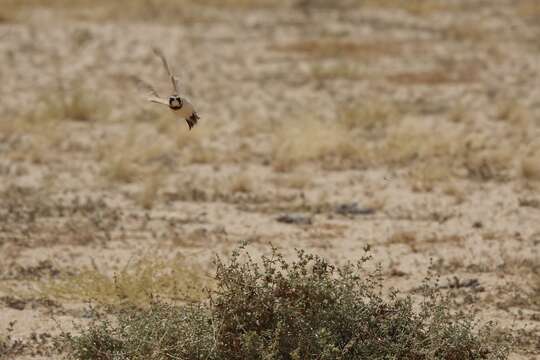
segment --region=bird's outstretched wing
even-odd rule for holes
[[[164,105],[169,106],[168,100],[160,98],[155,96],[151,96],[147,98],[148,101]]]
[[[169,105],[168,101],[166,99],[162,99],[157,92],[154,87],[137,77],[133,76],[132,78],[135,82],[139,90],[145,92],[147,96],[146,98],[148,101],[156,103],[165,105]]]
[[[179,84],[178,79],[174,76],[162,51],[158,48],[154,48],[153,50],[156,55],[160,58],[167,73],[171,81],[173,90],[173,95],[179,95]]]
[[[158,98],[160,97],[155,88],[141,79],[137,77],[133,76],[132,78],[136,85],[139,90],[146,93],[149,96]]]

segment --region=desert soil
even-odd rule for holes
[[[511,359],[540,359],[540,6],[534,1],[378,1],[329,3],[313,1],[258,6],[228,0],[219,6],[207,1],[158,8],[137,0],[124,10],[101,1],[80,5],[59,6],[59,0],[47,5],[8,1],[0,11],[0,333],[24,343],[8,357],[22,358],[53,358],[49,335],[75,331],[89,321],[88,304],[118,303],[113,279],[131,281],[134,291],[144,292],[145,283],[137,285],[137,276],[118,278],[161,260],[163,273],[175,272],[175,281],[183,286],[211,279],[213,256],[226,256],[244,240],[255,255],[268,252],[271,244],[291,254],[296,247],[320,254],[340,263],[361,258],[369,247],[375,263],[380,263],[390,285],[407,293],[420,285],[430,266],[441,275],[441,284],[452,284],[457,303],[476,310],[481,321],[496,321],[499,327],[520,335]],[[147,102],[132,78],[139,77],[166,93],[170,84],[152,47],[161,47],[199,112],[201,122],[192,130],[167,109]],[[156,282],[152,291],[167,297],[171,292]]]

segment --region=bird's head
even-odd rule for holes
[[[182,108],[183,106],[183,100],[177,95],[170,95],[168,101],[169,99],[169,107],[172,109],[177,110]]]

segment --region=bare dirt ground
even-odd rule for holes
[[[482,321],[492,320],[519,336],[512,359],[540,359],[540,7],[535,0],[388,1],[340,2],[308,1],[262,4],[238,1],[160,2],[44,2],[2,0],[0,11],[0,343],[11,339],[6,358],[55,358],[49,336],[76,329],[88,321],[87,303],[115,305],[130,301],[143,303],[153,296],[181,299],[180,293],[198,297],[197,286],[211,282],[213,255],[225,255],[245,240],[254,254],[267,252],[270,243],[283,249],[304,248],[341,263],[363,256],[368,246],[392,285],[408,293],[420,284],[430,265],[441,274],[441,285],[450,285],[459,305],[476,308]],[[169,82],[152,49],[160,46],[183,79],[202,119],[193,130],[166,109],[146,102],[130,78],[137,76],[166,90]]]

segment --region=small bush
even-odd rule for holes
[[[436,289],[425,284],[422,301],[415,305],[413,298],[393,292],[388,296],[382,296],[382,279],[379,271],[368,272],[362,267],[367,258],[357,263],[338,267],[317,256],[297,251],[297,260],[289,262],[275,249],[270,257],[263,257],[261,263],[254,262],[244,250],[234,252],[229,264],[217,258],[217,289],[210,294],[209,301],[194,305],[179,307],[157,302],[146,310],[128,310],[117,316],[117,322],[101,321],[93,324],[79,336],[70,338],[73,358],[82,359],[352,359],[507,359],[508,347],[504,341],[497,341],[491,325],[480,327],[470,313],[451,311],[450,302]],[[241,255],[247,256],[247,261],[240,261]]]
[[[23,352],[25,345],[21,340],[13,338],[13,330],[15,323],[14,321],[9,322],[6,329],[1,329],[0,336],[0,360],[9,359],[21,354]]]

